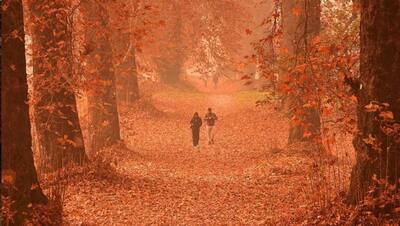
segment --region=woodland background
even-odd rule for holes
[[[269,0],[263,1],[159,0],[44,0],[40,1],[4,0],[2,4],[1,134],[2,156],[2,225],[109,225],[174,224],[317,225],[398,225],[400,214],[399,173],[400,167],[400,2],[396,0],[371,1],[367,0]],[[198,153],[191,149],[188,121],[195,110],[202,112],[211,105],[222,116],[217,128],[217,145],[202,147]]]

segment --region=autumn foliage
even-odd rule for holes
[[[2,180],[2,225],[148,225],[397,225],[400,221],[400,91],[400,26],[400,5],[399,1],[337,0],[191,0],[42,0],[3,0],[2,5],[2,47],[1,110]],[[215,142],[207,143],[207,132],[211,130],[204,121],[200,131],[200,147],[191,147],[190,117],[197,111],[202,118],[209,107],[219,116],[214,128]]]

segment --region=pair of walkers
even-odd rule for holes
[[[216,120],[218,119],[215,113],[213,113],[211,108],[208,108],[208,112],[206,114],[204,118],[204,120],[206,123],[206,128],[207,134],[208,144],[213,144],[214,142],[214,136],[213,129],[215,125]],[[200,128],[202,125],[202,120],[198,113],[196,112],[195,112],[193,117],[190,122],[191,126],[192,132],[193,147],[197,148],[199,144],[200,132]]]

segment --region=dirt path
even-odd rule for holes
[[[300,213],[305,206],[305,198],[302,191],[305,185],[305,174],[304,169],[308,162],[304,155],[283,150],[287,135],[287,123],[274,111],[267,108],[256,108],[253,103],[241,100],[233,96],[196,94],[181,98],[168,95],[155,96],[153,103],[162,114],[153,111],[131,110],[121,118],[124,131],[123,135],[128,148],[114,150],[117,173],[117,179],[94,179],[75,182],[68,188],[64,211],[66,223],[74,225],[216,225],[253,225],[288,224],[295,215]],[[189,121],[194,111],[198,111],[202,116],[208,106],[213,107],[220,118],[216,130],[216,144],[207,146],[204,129],[201,131],[200,149],[193,149],[191,145]]]

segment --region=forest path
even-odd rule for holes
[[[154,94],[152,101],[156,109],[142,103],[121,116],[123,135],[127,148],[115,148],[111,150],[117,171],[114,179],[105,179],[97,178],[73,183],[68,187],[64,210],[64,218],[68,224],[99,225],[253,225],[287,224],[291,218],[305,207],[305,197],[302,191],[306,185],[305,168],[309,163],[303,154],[284,150],[287,136],[288,123],[271,108],[254,106],[254,100],[260,96],[250,92],[230,95],[195,93],[167,93]],[[205,129],[201,129],[200,148],[194,150],[191,144],[191,132],[188,121],[196,110],[203,117],[208,107],[212,107],[219,118],[216,128],[216,141],[214,145],[206,145]]]

